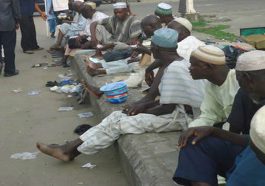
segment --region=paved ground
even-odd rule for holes
[[[265,26],[264,18],[265,16],[265,1],[263,0],[204,0],[194,0],[195,5],[195,9],[203,15],[206,14],[216,15],[220,17],[226,17],[232,19],[232,21],[225,24],[230,24],[231,28],[228,30],[236,34],[239,34],[239,28],[261,26]],[[141,0],[144,2],[138,3],[134,1],[130,0],[131,7],[132,11],[140,17],[144,17],[145,15],[152,14],[157,3],[163,1],[159,0]],[[173,6],[173,11],[177,14],[179,0],[167,0],[165,1]],[[103,5],[98,9],[111,14],[112,10],[111,5]]]
[[[72,130],[76,125],[87,122],[78,118],[76,114],[85,111],[92,111],[97,114],[97,110],[83,106],[78,106],[73,98],[68,98],[65,96],[52,93],[44,87],[45,81],[54,80],[58,74],[66,72],[66,70],[61,68],[52,68],[45,70],[41,68],[35,69],[31,69],[32,64],[50,61],[47,54],[44,50],[33,55],[28,55],[22,54],[18,45],[17,54],[17,67],[21,70],[21,74],[15,77],[9,78],[0,77],[0,85],[1,83],[0,95],[2,99],[0,99],[0,143],[1,153],[0,160],[1,164],[0,171],[0,186],[43,186],[50,185],[59,186],[64,185],[68,186],[83,185],[103,186],[107,185],[120,186],[126,186],[127,184],[118,161],[117,155],[112,147],[94,156],[81,156],[75,161],[69,164],[62,163],[40,154],[37,159],[24,161],[9,159],[10,155],[14,153],[27,151],[32,152],[36,151],[35,142],[39,140],[49,143],[56,142],[63,142],[66,140],[76,138],[76,136],[72,134]],[[260,26],[264,23],[265,5],[264,0],[200,0],[195,0],[196,9],[202,14],[216,14],[220,16],[232,18],[230,31],[238,33],[239,27]],[[152,13],[156,5],[153,1],[147,0],[141,3],[131,3],[133,12],[137,14],[141,17]],[[40,45],[47,48],[52,42],[45,35],[45,28],[44,23],[38,20],[38,36]],[[58,113],[57,109],[66,104],[75,105],[75,111],[64,113]],[[80,166],[88,162],[94,163],[98,166],[91,170],[81,169]],[[31,90],[40,90],[41,94],[34,97],[27,96],[27,92]],[[111,14],[112,10],[110,5],[103,5],[98,9]],[[96,114],[97,115],[88,121],[94,124],[99,120],[100,116]],[[173,5],[175,13],[178,6],[178,1],[168,1]],[[24,91],[16,95],[10,91],[20,88]]]
[[[75,139],[77,136],[72,133],[73,128],[78,125],[84,123],[96,123],[100,117],[96,110],[87,106],[78,106],[74,98],[68,98],[64,95],[52,93],[44,86],[46,81],[55,80],[58,74],[68,72],[60,67],[46,69],[40,68],[32,69],[31,66],[36,63],[45,62],[51,62],[49,57],[45,51],[36,52],[34,55],[28,55],[22,54],[19,46],[17,46],[17,58],[16,63],[21,72],[19,76],[8,78],[0,76],[0,106],[0,147],[1,151],[0,162],[0,186],[74,186],[83,185],[104,186],[108,185],[117,186],[126,186],[127,184],[120,166],[116,151],[112,147],[96,155],[88,156],[81,155],[76,161],[68,164],[60,162],[41,154],[34,160],[18,160],[10,159],[11,154],[22,152],[32,152],[36,151],[35,145],[36,141],[41,141],[49,143],[57,142],[61,143],[66,140]],[[44,23],[38,20],[38,36],[40,45],[47,48],[52,42],[44,35],[45,27]],[[92,111],[96,116],[88,120],[78,118],[77,113]],[[60,113],[57,110],[60,106],[74,105],[75,111]],[[91,170],[81,168],[82,165],[89,162],[98,166]],[[31,90],[39,90],[42,92],[37,96],[28,96],[27,92]],[[24,91],[17,94],[10,91],[20,88]]]

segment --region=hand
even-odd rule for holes
[[[91,46],[93,46],[95,49],[97,47],[98,43],[97,39],[92,37],[91,38],[91,42],[90,40]]]
[[[15,27],[17,31],[20,27],[19,22],[18,24],[17,22],[15,26]]]
[[[206,126],[208,127],[196,127],[190,128],[183,132],[180,137],[178,141],[178,145],[181,149],[182,148],[186,146],[189,139],[189,138],[194,137],[193,142],[192,140],[192,145],[196,145],[198,142],[200,140],[208,136],[212,135],[214,128],[215,127],[210,127]]]
[[[144,104],[139,104],[135,105],[128,109],[127,115],[129,116],[133,116],[139,114],[140,113],[144,113],[144,112],[146,109]]]
[[[146,71],[145,74],[145,80],[148,86],[151,86],[154,80],[154,72],[152,71]]]
[[[46,16],[45,12],[41,12],[40,14],[43,20],[45,21],[47,18],[47,14]]]

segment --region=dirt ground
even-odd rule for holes
[[[49,143],[62,143],[67,140],[76,139],[77,135],[73,134],[73,130],[77,125],[85,123],[91,124],[95,124],[99,121],[101,117],[97,109],[89,107],[88,105],[78,105],[75,98],[69,98],[63,94],[52,93],[45,85],[46,81],[56,80],[58,75],[69,71],[60,67],[54,67],[46,69],[40,68],[31,68],[32,64],[47,62],[51,63],[51,59],[46,50],[36,52],[33,55],[23,54],[20,45],[20,35],[18,31],[16,58],[16,64],[21,73],[17,76],[7,78],[0,76],[0,97],[0,147],[1,151],[0,160],[0,186],[74,186],[79,185],[102,186],[126,186],[127,183],[120,165],[118,155],[113,146],[95,155],[89,156],[81,155],[74,161],[70,163],[64,163],[53,159],[40,153],[35,160],[21,160],[11,159],[10,156],[15,153],[28,152],[33,152],[37,151],[35,144],[38,141]],[[40,46],[47,49],[54,41],[46,37],[45,30],[45,24],[39,17],[35,21],[38,34],[38,41]],[[88,119],[80,119],[76,114],[89,111],[93,112],[95,116]],[[64,112],[57,111],[60,106],[70,106],[74,106],[74,111]],[[91,170],[80,167],[89,162],[97,166]],[[28,91],[37,90],[41,93],[35,96],[28,96]],[[19,93],[11,92],[16,89],[20,89],[23,91]]]

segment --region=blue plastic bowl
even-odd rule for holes
[[[118,98],[107,98],[106,101],[111,103],[114,104],[124,103],[128,98],[128,94],[127,96],[125,96]]]
[[[100,89],[100,91],[105,92],[103,93],[107,96],[113,96],[123,94],[127,92],[128,92],[127,84],[123,82],[114,82],[116,83],[112,83],[102,86]]]

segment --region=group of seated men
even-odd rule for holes
[[[126,3],[116,3],[114,7],[114,16],[95,21],[90,24],[90,35],[76,37],[75,42],[81,42],[81,47],[84,43],[95,48],[99,54],[104,49],[111,49],[117,51],[129,50],[131,44],[138,44],[139,48],[130,53],[139,52],[153,56],[154,62],[146,68],[146,79],[150,87],[148,93],[140,100],[129,105],[123,110],[115,111],[105,118],[98,124],[88,130],[78,138],[62,145],[37,143],[37,148],[43,153],[63,161],[72,161],[81,153],[91,155],[109,146],[123,134],[139,134],[150,132],[183,131],[178,143],[180,150],[177,168],[173,176],[174,182],[184,185],[201,186],[214,186],[218,185],[217,175],[225,177],[227,186],[265,186],[265,109],[264,105],[265,95],[265,51],[256,50],[248,51],[240,55],[236,62],[235,69],[228,69],[224,52],[218,47],[211,45],[207,45],[190,35],[192,27],[189,21],[183,18],[173,18],[170,5],[163,3],[158,5],[154,15],[146,16],[140,23],[135,16],[130,14]],[[142,46],[139,37],[143,31],[145,37],[151,40],[150,48]],[[88,73],[104,67],[88,61]],[[228,129],[214,127],[220,123]],[[80,10],[85,17],[85,6]],[[96,12],[89,4],[91,12]],[[152,72],[157,69],[156,75]],[[82,38],[86,38],[85,43]],[[93,69],[96,65],[97,69]]]

